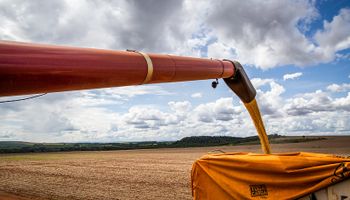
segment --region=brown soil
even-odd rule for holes
[[[33,154],[22,154],[0,155],[0,199],[20,200],[29,199],[149,199],[191,199],[190,178],[191,165],[197,159],[208,152],[218,149],[227,152],[261,152],[259,145],[247,145],[245,146],[234,146],[194,148],[163,149],[141,150],[98,152],[43,153]],[[284,144],[275,144],[271,145],[272,152],[297,152],[301,151],[327,153],[350,156],[350,136],[348,137],[330,137],[326,140],[321,140],[304,143]]]

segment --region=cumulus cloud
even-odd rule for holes
[[[49,97],[43,97],[39,99],[35,100],[31,100],[6,104],[3,104],[0,108],[0,115],[2,119],[1,126],[1,131],[6,131],[11,133],[17,136],[20,135],[24,138],[31,140],[39,138],[41,134],[46,134],[50,137],[61,136],[62,133],[66,131],[72,131],[77,128],[72,124],[70,120],[63,115],[64,107],[61,103],[64,98],[66,97],[62,96],[61,100],[53,99]]]
[[[185,113],[189,111],[190,111],[190,110],[192,106],[190,102],[189,101],[177,102],[172,101],[168,102],[168,104],[171,110],[176,112],[177,113]]]
[[[330,111],[334,111],[335,107],[333,106],[330,107],[333,101],[329,96],[328,94],[320,90],[318,90],[312,93],[307,93],[289,100],[287,104],[284,107],[284,108],[288,114],[293,115],[303,115],[315,112]]]
[[[255,88],[257,88],[257,89],[265,85],[274,81],[274,79],[268,79],[256,78],[252,78],[251,81]]]
[[[349,34],[350,30],[350,9],[346,8],[340,10],[339,15],[335,16],[331,22],[325,21],[323,22],[324,29],[319,31],[315,34],[315,38],[320,46],[321,47],[326,51],[335,52],[341,50],[346,49],[350,47],[350,38]]]
[[[333,18],[330,22],[325,21],[323,29],[319,30],[313,38],[308,38],[300,28],[300,24],[306,26],[318,17],[319,14],[312,1],[271,1],[266,2],[246,1],[217,1],[211,5],[212,9],[208,13],[207,25],[213,29],[212,34],[218,39],[208,46],[209,57],[215,56],[221,54],[227,56],[231,53],[230,57],[240,60],[242,63],[251,64],[266,69],[289,64],[303,66],[316,64],[322,62],[329,62],[333,60],[337,51],[349,48],[349,38],[348,34],[350,27],[349,15],[350,9],[342,9],[339,14]],[[221,9],[221,13],[216,11]]]
[[[217,120],[225,121],[229,121],[233,119],[233,114],[235,114],[237,110],[234,109],[232,101],[232,98],[220,98],[214,102],[200,105],[195,108],[194,111],[196,117],[199,121],[208,123],[213,122]]]
[[[337,134],[348,133],[350,130],[350,126],[348,125],[350,113],[349,112],[349,93],[347,96],[338,98],[333,98],[327,93],[320,90],[311,93],[307,93],[291,99],[286,100],[286,104],[283,108],[287,114],[285,120],[291,123],[287,125],[290,132],[312,134],[326,133],[327,134]]]
[[[336,84],[332,84],[328,86],[327,85],[327,90],[331,91],[332,92],[344,92],[350,90],[350,84],[346,83],[340,85]]]
[[[193,6],[191,2],[186,3],[181,0],[169,0],[165,1],[157,0],[136,1],[132,0],[111,1],[79,0],[73,2],[66,0],[54,0],[49,2],[42,0],[31,2],[20,0],[4,0],[0,2],[0,16],[2,20],[0,27],[0,39],[12,40],[29,41],[44,43],[62,44],[91,47],[119,49],[134,49],[152,52],[162,52],[195,55],[199,56],[196,46],[201,45],[202,41],[197,38],[191,38],[200,28],[194,21],[201,14],[193,15],[189,12],[188,6]]]
[[[235,48],[232,47],[232,46],[222,43],[218,42],[214,42],[208,46],[208,57],[212,58],[227,59],[239,59],[236,54],[235,52]]]
[[[348,92],[347,83],[339,84],[332,84],[326,87],[325,91],[319,90],[313,91],[315,92],[297,94],[288,98],[283,96],[286,90],[281,83],[273,79],[252,78],[252,83],[257,89],[257,97],[260,108],[269,133],[285,133],[302,135],[303,134],[345,134],[350,132],[349,120],[350,114],[349,110],[350,106],[350,97],[349,92],[340,96],[335,97],[331,94],[335,92]]]
[[[33,141],[98,141],[102,142],[115,141],[167,140],[173,140],[188,136],[199,135],[214,135],[247,136],[256,134],[254,127],[248,114],[241,103],[235,97],[221,98],[194,106],[190,101],[171,101],[166,105],[134,105],[125,111],[114,111],[100,104],[80,104],[81,93],[63,93],[45,96],[32,102],[19,102],[15,104],[10,104],[0,107],[1,127],[0,136],[3,140],[14,139]],[[301,93],[288,98],[282,98],[286,89],[277,80],[253,78],[253,83],[257,88],[257,100],[267,128],[267,133],[290,134],[338,134],[349,133],[350,129],[350,92],[339,96],[333,97],[331,92],[319,90],[309,93]],[[102,97],[97,96],[90,100],[92,102],[97,101]]]
[[[268,133],[273,133],[284,134],[288,133],[299,134],[341,134],[350,132],[349,118],[350,116],[350,93],[340,97],[332,97],[330,93],[319,90],[309,93],[301,93],[286,99],[281,97],[285,90],[284,87],[273,79],[267,80],[262,79],[259,81],[265,83],[258,88],[257,99],[266,124]],[[155,135],[166,135],[175,139],[191,135],[223,135],[240,136],[255,135],[256,133],[249,116],[241,104],[236,106],[232,98],[221,98],[215,101],[194,106],[189,102],[169,102],[170,112],[150,109],[148,112],[158,113],[157,116],[161,116],[157,123],[151,124],[149,118],[142,121],[148,125],[138,129],[138,134],[145,135],[153,128]],[[170,122],[165,122],[170,119],[174,119]],[[178,110],[183,112],[172,112]],[[135,120],[141,117],[134,117]],[[139,110],[140,113],[146,112]],[[158,126],[155,129],[154,125]]]
[[[269,115],[277,117],[277,116],[281,116],[281,113],[280,108],[282,107],[283,103],[283,98],[280,96],[285,92],[285,88],[282,85],[278,83],[273,79],[269,79],[253,78],[252,80],[252,84],[253,84],[257,91],[257,97],[256,97],[260,105],[262,111],[265,115]],[[266,85],[268,89],[263,90],[262,87]]]
[[[217,35],[217,41],[212,45],[225,44],[231,47],[236,55],[231,55],[244,63],[255,65],[265,69],[280,65],[289,64],[296,64],[300,65],[311,62],[309,53],[313,47],[306,37],[298,30],[297,26],[298,22],[308,22],[317,16],[317,11],[312,3],[308,1],[272,1],[267,2],[245,1],[218,1],[213,5],[208,17],[208,25],[213,28],[214,35]],[[218,8],[222,12],[217,12]],[[261,16],[262,11],[264,16]]]
[[[290,74],[286,74],[283,76],[283,80],[288,80],[289,79],[293,80],[303,75],[303,73],[301,72],[297,72],[295,73]]]
[[[136,96],[153,95],[166,96],[172,94],[158,86],[144,86],[138,87],[134,86],[111,89],[82,91],[80,92],[74,92],[52,93],[36,99],[5,104],[2,104],[0,108],[0,116],[3,120],[0,123],[0,135],[11,135],[14,137],[7,139],[13,139],[31,141],[103,141],[108,141],[111,137],[115,140],[119,138],[113,134],[119,129],[118,125],[120,114],[112,111],[109,106],[112,105],[123,105]],[[147,118],[150,121],[152,117],[156,117],[155,113]],[[9,97],[8,99],[15,99],[20,97]]]
[[[348,93],[340,97],[333,97],[331,93],[325,91],[319,90],[309,93],[300,93],[288,98],[282,96],[285,90],[283,86],[279,84],[276,80],[270,79],[263,79],[255,78],[253,80],[253,84],[258,85],[257,92],[258,90],[257,98],[266,123],[268,132],[273,133],[307,134],[344,134],[350,132],[350,127],[348,124],[350,115],[349,108],[350,103],[349,99],[350,97]],[[263,86],[270,86],[266,89],[262,89]]]

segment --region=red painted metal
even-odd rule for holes
[[[111,87],[134,85],[142,84],[147,74],[147,64],[144,57],[140,54],[136,52],[120,51],[85,48],[25,43],[0,41],[0,96],[22,95],[27,94],[44,93],[65,91],[87,89]],[[187,81],[222,78],[227,78],[234,75],[234,66],[232,62],[226,61],[158,54],[148,54],[152,60],[154,69],[152,78],[149,83],[155,83]]]

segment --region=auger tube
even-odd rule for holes
[[[255,99],[256,93],[256,91],[250,80],[244,70],[244,69],[240,63],[236,61],[224,60],[225,61],[230,61],[235,66],[235,70],[234,75],[228,78],[223,78],[225,82],[234,93],[240,98],[242,102],[247,103],[248,103]]]
[[[153,54],[148,54],[132,50],[122,51],[108,50],[52,45],[39,44],[5,41],[0,41],[0,96],[6,96],[21,95],[90,89],[158,83],[188,81],[223,78],[230,88],[245,102],[251,99],[255,94],[255,90],[252,86],[241,65],[237,61],[197,58],[171,55]]]

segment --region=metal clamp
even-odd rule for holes
[[[130,50],[128,49],[125,51],[138,53],[142,55],[146,61],[147,65],[147,74],[143,82],[142,83],[142,84],[146,84],[147,83],[152,79],[154,69],[153,71],[153,64],[151,59],[149,55],[145,53],[135,50]]]

